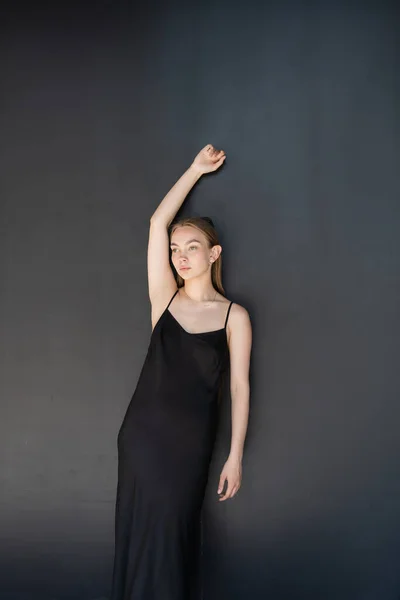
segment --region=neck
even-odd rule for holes
[[[185,282],[184,287],[179,291],[188,297],[195,302],[203,303],[206,302],[212,302],[216,297],[217,291],[212,285],[210,277],[207,281],[198,278]]]

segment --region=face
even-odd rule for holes
[[[190,226],[183,226],[176,229],[172,234],[170,244],[172,262],[178,274],[184,279],[190,278],[202,274],[212,267],[212,263],[218,258],[221,246],[208,247],[208,243],[206,238],[202,232],[195,228]]]

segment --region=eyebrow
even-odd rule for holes
[[[201,241],[197,239],[192,239],[188,241],[187,240],[186,244],[191,244],[189,243],[196,242],[201,243]],[[173,246],[178,246],[178,244],[172,242],[170,245]]]

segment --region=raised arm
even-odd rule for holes
[[[169,247],[168,228],[189,192],[202,175],[217,170],[225,160],[225,154],[222,150],[218,151],[209,143],[198,154],[191,165],[174,185],[161,202],[151,217],[150,222],[147,259],[149,296],[152,308],[152,314],[151,318],[153,328],[176,288],[176,281],[169,262]]]

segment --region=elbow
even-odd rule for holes
[[[168,220],[159,215],[158,216],[154,213],[150,218],[150,225],[155,226],[159,226],[163,227],[168,228],[171,221]]]

